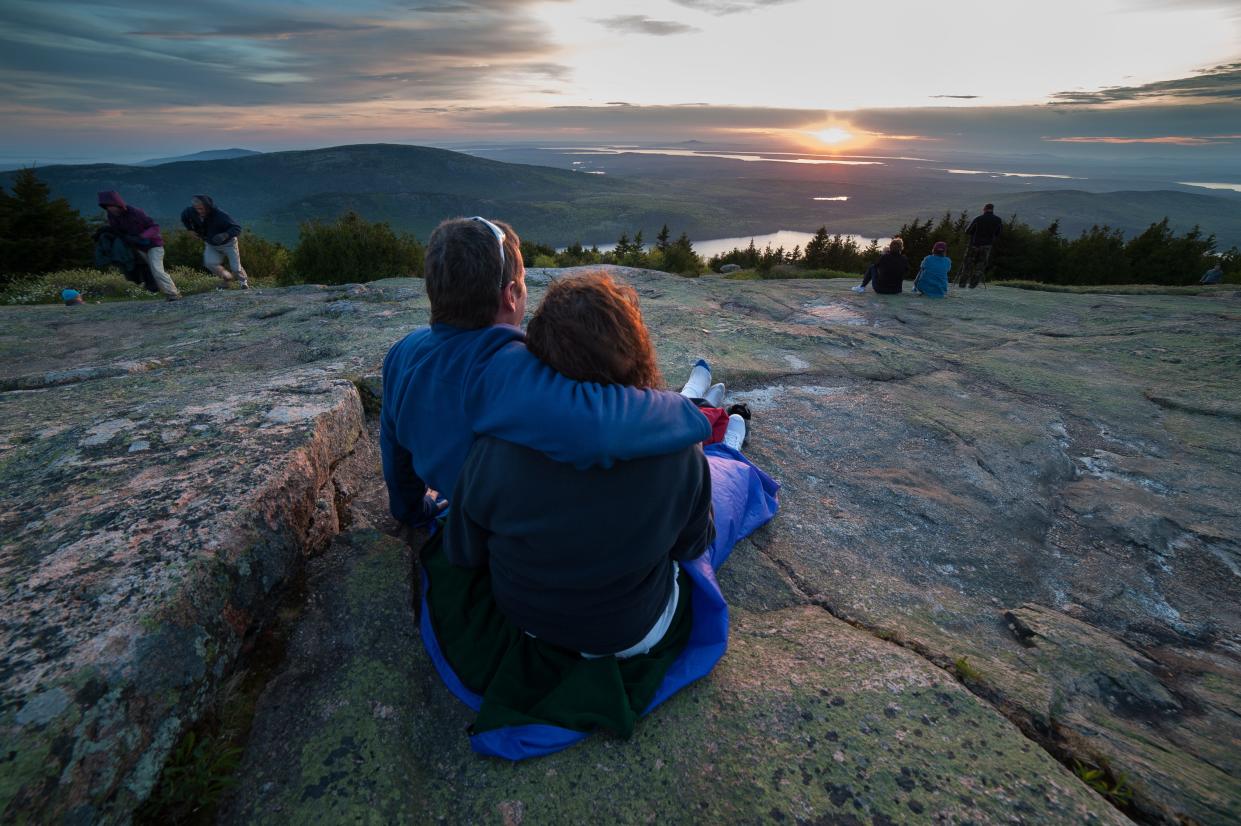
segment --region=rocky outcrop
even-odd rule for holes
[[[470,718],[438,682],[415,641],[407,549],[367,527],[386,527],[361,405],[378,403],[374,372],[389,344],[427,318],[421,283],[396,280],[355,287],[221,293],[177,303],[0,309],[7,332],[0,344],[0,571],[4,571],[0,805],[8,818],[120,821],[150,789],[164,757],[228,672],[247,631],[263,621],[287,575],[311,555],[311,598],[286,662],[262,699],[236,794],[223,811],[228,822],[300,822],[306,812],[396,820],[632,820],[640,817],[885,823],[908,821],[1118,822],[1118,808],[1151,821],[1229,823],[1241,807],[1241,556],[1236,457],[1241,454],[1236,349],[1241,313],[1230,293],[1207,297],[1066,295],[989,288],[939,301],[851,294],[852,282],[692,280],[630,270],[670,384],[700,355],[755,413],[747,452],[783,483],[781,516],[736,551],[720,581],[735,610],[731,650],[714,674],[661,707],[627,744],[601,736],[562,754],[513,767],[470,755],[462,729]],[[563,272],[531,272],[533,308],[542,284]]]

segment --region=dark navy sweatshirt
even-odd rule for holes
[[[532,450],[485,436],[474,443],[455,489],[444,535],[444,552],[451,563],[466,567],[489,566],[495,601],[511,623],[541,639],[573,650],[605,655],[623,650],[642,640],[662,613],[672,591],[672,560],[684,561],[701,555],[716,536],[711,511],[711,477],[706,457],[698,444],[664,455],[616,463],[612,468],[578,470]]]

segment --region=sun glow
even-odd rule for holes
[[[820,142],[829,146],[836,146],[847,142],[853,139],[854,135],[847,130],[839,127],[831,127],[808,133]]]
[[[856,151],[867,147],[874,142],[875,134],[862,130],[856,129],[849,123],[837,123],[819,128],[788,130],[785,134],[787,140],[803,152],[816,152],[830,154]]]

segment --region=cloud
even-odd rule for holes
[[[767,7],[786,4],[797,0],[672,0],[679,5],[716,15],[727,15],[752,11]]]
[[[673,21],[665,21],[653,19],[639,15],[620,15],[595,21],[607,29],[620,33],[665,36],[695,32],[700,31],[696,27]]]
[[[156,0],[100,0],[87,4],[8,0],[0,5],[0,83],[7,104],[86,115],[105,110],[135,111],[199,105],[249,106],[358,103],[404,99],[428,104],[494,97],[496,88],[532,92],[569,81],[569,68],[548,59],[556,51],[549,32],[530,13],[534,0],[472,2],[469,14],[444,16],[445,4],[412,3],[403,8],[384,2],[360,3],[345,10],[320,2],[276,2],[256,8],[239,0],[218,0],[211,4],[170,4]]]
[[[1221,143],[1229,143],[1241,141],[1241,135],[1219,135],[1206,137],[1178,136],[1140,137],[1090,136],[1044,137],[1044,141],[1064,143],[1080,143],[1087,144],[1091,143],[1120,145],[1129,144],[1151,144],[1189,146],[1198,146]]]
[[[1193,76],[1160,81],[1136,86],[1120,87],[1111,87],[1095,91],[1065,91],[1051,95],[1052,103],[1061,105],[1106,104],[1179,99],[1186,100],[1224,100],[1241,101],[1241,61],[1202,70]]]
[[[980,96],[975,95],[945,94],[931,95],[930,98],[939,99],[961,99],[963,100],[976,99]]]

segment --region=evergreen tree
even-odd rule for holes
[[[1177,237],[1169,228],[1169,221],[1166,216],[1162,221],[1150,225],[1145,231],[1129,240],[1125,246],[1124,255],[1128,262],[1130,274],[1135,281],[1147,283],[1172,284],[1195,284],[1202,272],[1210,266],[1208,259],[1215,246],[1214,236],[1203,236],[1199,227],[1195,226],[1183,236]]]
[[[1066,246],[1062,271],[1063,282],[1071,284],[1116,284],[1129,283],[1131,279],[1122,233],[1107,226],[1094,225]]]
[[[664,224],[659,233],[656,240],[655,249],[661,252],[666,253],[670,245],[670,232],[667,224]]]
[[[631,254],[632,246],[627,232],[623,232],[616,242],[613,251],[613,263],[621,264],[625,258]]]
[[[687,234],[683,232],[676,241],[667,246],[663,252],[663,266],[667,271],[676,273],[697,275],[702,271],[703,262],[700,256],[694,251],[692,243]]]
[[[0,284],[12,282],[20,274],[38,274],[64,269],[89,265],[92,259],[92,243],[87,224],[78,211],[70,207],[66,199],[49,200],[50,188],[37,178],[34,169],[26,168],[17,172],[10,196],[0,187]]]
[[[819,269],[827,267],[828,251],[830,244],[830,239],[826,227],[822,225],[816,232],[812,239],[807,242],[803,257],[803,266],[809,269]]]

